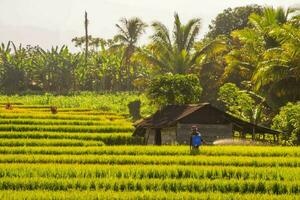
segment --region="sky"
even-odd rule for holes
[[[177,12],[184,23],[192,18],[201,18],[202,26],[199,38],[205,34],[208,30],[208,26],[212,20],[221,12],[228,7],[235,7],[252,4],[266,5],[275,7],[281,6],[286,8],[292,6],[299,6],[300,0],[0,0],[0,43],[5,43],[10,40],[17,44],[21,43],[24,45],[38,45],[44,48],[49,48],[52,46],[67,44],[72,50],[76,49],[71,41],[72,38],[84,35],[84,11],[88,11],[89,27],[89,32],[93,37],[112,38],[117,32],[115,25],[123,17],[129,18],[132,17],[139,17],[145,22],[149,24],[154,21],[159,21],[163,23],[170,29],[172,29],[174,12]],[[151,33],[151,28],[148,28],[145,36],[141,39],[141,43],[147,42]]]

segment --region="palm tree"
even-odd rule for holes
[[[300,100],[300,55],[300,35],[299,28],[292,25],[288,23],[280,27],[275,28],[269,33],[277,40],[280,45],[280,47],[270,49],[264,53],[264,58],[259,64],[256,71],[255,71],[252,79],[255,84],[255,89],[269,95],[269,99],[275,100],[277,105],[282,105],[289,101],[295,102]]]
[[[238,71],[239,72],[238,76],[245,80],[249,80],[257,67],[259,63],[263,58],[264,52],[268,49],[275,48],[280,46],[280,44],[274,35],[271,34],[271,32],[274,28],[279,26],[287,22],[291,15],[295,10],[290,8],[286,10],[280,7],[276,9],[269,7],[263,9],[265,10],[262,15],[254,13],[249,16],[249,22],[252,28],[245,28],[241,30],[232,31],[231,35],[233,38],[237,38],[243,44],[241,48],[237,49],[233,49],[230,53],[225,56],[228,65],[227,66],[225,71],[225,75],[227,76],[234,73]]]
[[[144,55],[150,63],[154,65],[159,67],[161,72],[183,73],[187,73],[193,68],[196,63],[198,58],[202,55],[209,52],[213,51],[216,47],[221,45],[221,42],[216,40],[209,42],[201,48],[196,50],[194,47],[195,41],[199,33],[200,29],[200,18],[195,18],[188,21],[187,24],[182,24],[179,17],[177,13],[175,13],[174,17],[174,21],[173,38],[170,32],[165,25],[159,22],[154,22],[152,26],[154,30],[154,33],[151,38],[152,42],[148,48],[144,50]]]
[[[298,9],[289,8],[285,10],[284,8],[280,7],[276,9],[275,9],[271,7],[266,7],[264,10],[263,15],[259,15],[255,13],[249,16],[249,23],[253,26],[255,31],[259,33],[263,38],[267,49],[279,46],[280,45],[274,36],[271,35],[270,32],[273,28],[279,25],[283,25],[283,24],[287,23],[292,14],[296,12],[297,10]]]
[[[235,31],[232,34],[233,37],[238,39],[240,43],[225,57],[228,64],[225,71],[225,74],[232,74],[236,72],[243,78],[243,80],[251,81],[255,91],[263,95],[271,106],[275,108],[289,101],[294,101],[299,99],[299,62],[299,43],[300,39],[299,32],[299,27],[296,26],[293,19],[299,16],[295,15],[295,9],[289,9],[285,10],[281,8],[276,9],[270,8],[265,8],[263,15],[252,14],[249,18],[249,21],[253,28],[247,28]]]
[[[124,65],[127,76],[127,89],[129,89],[131,80],[130,69],[131,62],[131,58],[135,51],[136,50],[138,41],[142,35],[145,31],[146,26],[148,26],[140,19],[135,17],[129,19],[123,18],[120,20],[121,24],[116,24],[119,33],[113,38],[117,41],[118,41],[118,44],[114,45],[113,48],[119,47],[124,48],[124,52],[122,60],[123,65]],[[136,75],[136,70],[133,66],[133,70],[134,78]]]

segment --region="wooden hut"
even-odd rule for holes
[[[173,144],[189,144],[189,140],[191,132],[191,127],[194,125],[198,126],[200,132],[206,142],[211,143],[217,139],[232,138],[237,132],[240,137],[246,138],[246,134],[251,134],[253,140],[255,136],[261,136],[265,139],[266,134],[271,135],[275,143],[278,139],[278,135],[280,132],[261,126],[259,126],[237,118],[215,107],[208,103],[202,103],[204,104],[190,105],[170,105],[165,107],[149,117],[135,124],[136,129],[133,136],[140,136],[144,137],[145,143],[150,145]]]

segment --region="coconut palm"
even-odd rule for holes
[[[255,85],[255,90],[263,93],[273,105],[279,106],[284,104],[289,101],[296,101],[300,99],[300,94],[299,90],[300,84],[300,68],[299,64],[300,60],[300,40],[299,27],[293,23],[299,16],[298,10],[290,8],[286,10],[282,8],[274,9],[270,8],[266,8],[263,16],[259,18],[253,15],[249,18],[250,22],[255,26],[256,31],[258,31],[264,39],[267,51],[263,52],[262,57],[257,66],[253,74],[252,81]]]
[[[225,57],[228,65],[225,71],[226,75],[233,73],[235,71],[239,71],[238,77],[239,76],[245,79],[249,80],[257,67],[259,63],[263,58],[264,52],[268,49],[279,47],[280,45],[279,41],[276,38],[271,32],[274,28],[280,26],[288,21],[291,15],[295,10],[290,8],[286,10],[280,7],[276,9],[269,7],[264,9],[262,16],[254,13],[249,16],[249,22],[253,28],[245,28],[241,30],[232,31],[231,36],[234,38],[236,38],[243,44],[241,48],[232,50],[229,54]]]
[[[238,38],[239,42],[244,45],[238,45],[226,56],[227,66],[225,72],[227,75],[236,72],[245,80],[251,81],[254,86],[255,91],[264,95],[271,106],[276,107],[288,101],[294,101],[299,98],[299,92],[296,91],[299,86],[299,81],[297,80],[299,76],[298,66],[299,60],[299,32],[299,28],[291,23],[296,16],[295,13],[296,9],[289,9],[285,10],[281,8],[276,9],[270,8],[265,8],[263,15],[252,14],[249,18],[252,28],[246,28],[242,30],[235,31],[231,34],[234,38]],[[289,85],[290,89],[283,89]]]
[[[118,27],[118,32],[119,32],[114,38],[118,43],[112,47],[114,48],[118,47],[119,48],[124,48],[124,52],[122,60],[122,65],[123,63],[127,76],[127,90],[130,86],[131,78],[130,72],[131,58],[135,51],[136,50],[138,41],[142,35],[145,31],[146,26],[148,26],[140,19],[135,17],[129,19],[123,18],[120,20],[121,24],[116,24],[117,29]],[[133,67],[133,72],[135,78],[136,75],[136,71],[135,67]]]
[[[274,36],[271,35],[270,32],[273,28],[284,24],[288,22],[288,21],[297,10],[298,9],[291,8],[285,9],[281,7],[275,9],[271,7],[266,7],[264,10],[263,15],[259,15],[255,13],[249,16],[249,23],[254,27],[254,31],[258,32],[263,38],[267,49],[275,47],[277,47],[280,45]]]
[[[264,59],[259,64],[256,71],[255,71],[252,79],[255,84],[255,89],[269,95],[269,98],[272,99],[277,100],[277,104],[281,105],[289,101],[296,101],[300,100],[300,56],[300,35],[299,28],[294,26],[291,24],[287,24],[273,29],[270,33],[280,44],[280,47],[270,49],[264,53]]]
[[[197,62],[197,59],[202,55],[206,53],[211,52],[222,45],[220,41],[213,41],[209,42],[201,47],[202,48],[196,50],[194,47],[195,41],[199,33],[200,29],[200,18],[195,18],[188,21],[187,24],[182,24],[179,17],[177,13],[175,13],[174,18],[174,27],[172,37],[170,32],[165,25],[159,22],[154,22],[152,26],[154,30],[154,33],[151,38],[153,43],[149,45],[147,49],[144,50],[144,54],[148,61],[159,68],[161,72],[186,73],[190,71],[194,66]]]

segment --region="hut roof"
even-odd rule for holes
[[[151,116],[135,124],[136,130],[134,135],[143,135],[143,131],[140,129],[151,128],[161,128],[173,126],[182,120],[189,117],[192,114],[203,109],[207,109],[213,111],[215,115],[222,116],[228,123],[232,123],[241,129],[248,132],[252,132],[253,128],[257,133],[264,133],[277,134],[281,132],[274,130],[261,126],[242,120],[227,113],[215,107],[208,103],[201,103],[203,104],[175,105],[169,105],[158,111]],[[190,123],[194,123],[191,120]]]
[[[161,110],[158,110],[156,113],[149,117],[135,124],[136,127],[151,127],[155,128],[170,126],[177,122],[177,121],[190,114],[196,111],[202,107],[206,105],[208,105],[208,103],[202,103],[204,104],[192,105],[169,105],[165,107]]]

